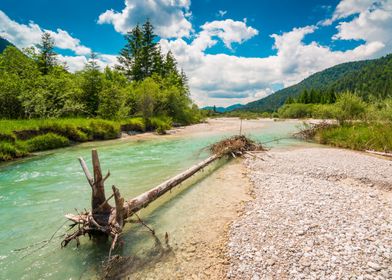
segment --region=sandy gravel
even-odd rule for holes
[[[304,148],[287,151],[277,150],[269,152],[264,161],[257,159],[247,159],[249,176],[254,185],[255,200],[247,204],[245,214],[230,227],[229,254],[232,262],[226,277],[233,279],[392,279],[392,161],[350,151],[330,148]]]

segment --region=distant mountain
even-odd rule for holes
[[[239,109],[245,105],[239,104],[235,104],[227,107],[217,107],[216,106],[215,111],[221,113],[228,112]],[[203,110],[209,110],[213,111],[214,109],[214,107],[212,106],[202,107]]]
[[[267,111],[271,112],[276,110],[283,105],[286,99],[290,96],[296,98],[304,89],[331,90],[338,92],[348,90],[355,91],[361,95],[366,99],[370,95],[379,95],[378,97],[392,96],[392,53],[382,58],[371,60],[343,63],[314,74],[297,84],[278,91],[264,98],[247,104],[241,107],[240,110],[261,111]]]
[[[6,47],[11,46],[12,46],[14,45],[7,40],[1,37],[0,38],[0,53],[2,53]]]

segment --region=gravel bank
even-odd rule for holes
[[[255,200],[247,204],[245,213],[239,220],[232,224],[229,243],[229,252],[231,263],[227,276],[232,279],[392,279],[392,161],[382,159],[351,151],[327,148],[304,148],[290,151],[271,151],[265,161],[248,159],[249,176],[254,185]]]

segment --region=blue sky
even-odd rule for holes
[[[193,98],[201,106],[214,104],[224,106],[236,103],[244,103],[261,98],[283,87],[296,83],[311,74],[342,62],[372,58],[392,52],[392,0],[307,0],[295,1],[285,0],[277,1],[179,0],[151,0],[147,1],[131,0],[79,0],[55,1],[41,0],[29,1],[1,0],[0,5],[0,35],[6,38],[19,47],[24,47],[34,44],[39,38],[43,31],[50,31],[56,40],[57,50],[62,60],[66,62],[71,70],[75,71],[82,68],[91,50],[98,52],[102,66],[116,64],[116,55],[124,44],[123,34],[138,22],[143,22],[148,16],[154,24],[164,51],[172,50],[181,66],[188,73]]]

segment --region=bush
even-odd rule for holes
[[[335,105],[331,104],[318,104],[313,106],[312,112],[311,114],[313,118],[324,119],[335,119],[337,115],[337,109]]]
[[[137,118],[133,118],[129,119],[126,120],[121,123],[121,131],[133,131],[144,132],[146,129],[146,125],[143,119],[144,118],[138,117]]]
[[[66,137],[62,136],[52,133],[48,133],[46,134],[37,136],[31,139],[26,141],[27,148],[29,152],[38,151],[42,151],[52,149],[65,147],[70,145],[70,142]]]
[[[120,125],[109,121],[99,120],[92,120],[90,123],[88,131],[94,140],[102,140],[113,139],[118,138],[121,132],[120,127]]]
[[[0,142],[0,161],[4,161],[13,159],[19,157],[25,156],[27,153],[28,152],[21,147],[19,147],[14,143],[4,142]]]
[[[338,96],[337,100],[335,104],[336,108],[336,119],[340,122],[338,123],[343,123],[348,120],[352,120],[359,119],[363,117],[366,111],[367,105],[360,97],[350,92],[346,92]]]
[[[307,118],[312,117],[313,111],[313,104],[312,104],[292,103],[294,104],[289,104],[283,105],[280,109],[279,107],[278,113],[279,117],[284,118]]]
[[[149,117],[148,123],[149,129],[154,130],[159,134],[165,134],[167,129],[168,130],[172,128],[171,127],[172,122],[170,118],[166,117],[151,117],[150,119]]]
[[[43,134],[50,132],[63,136],[71,140],[71,141],[80,142],[84,142],[89,140],[87,134],[80,130],[79,130],[77,126],[73,124],[69,124],[58,122],[51,122],[53,123],[41,125],[39,129]]]

